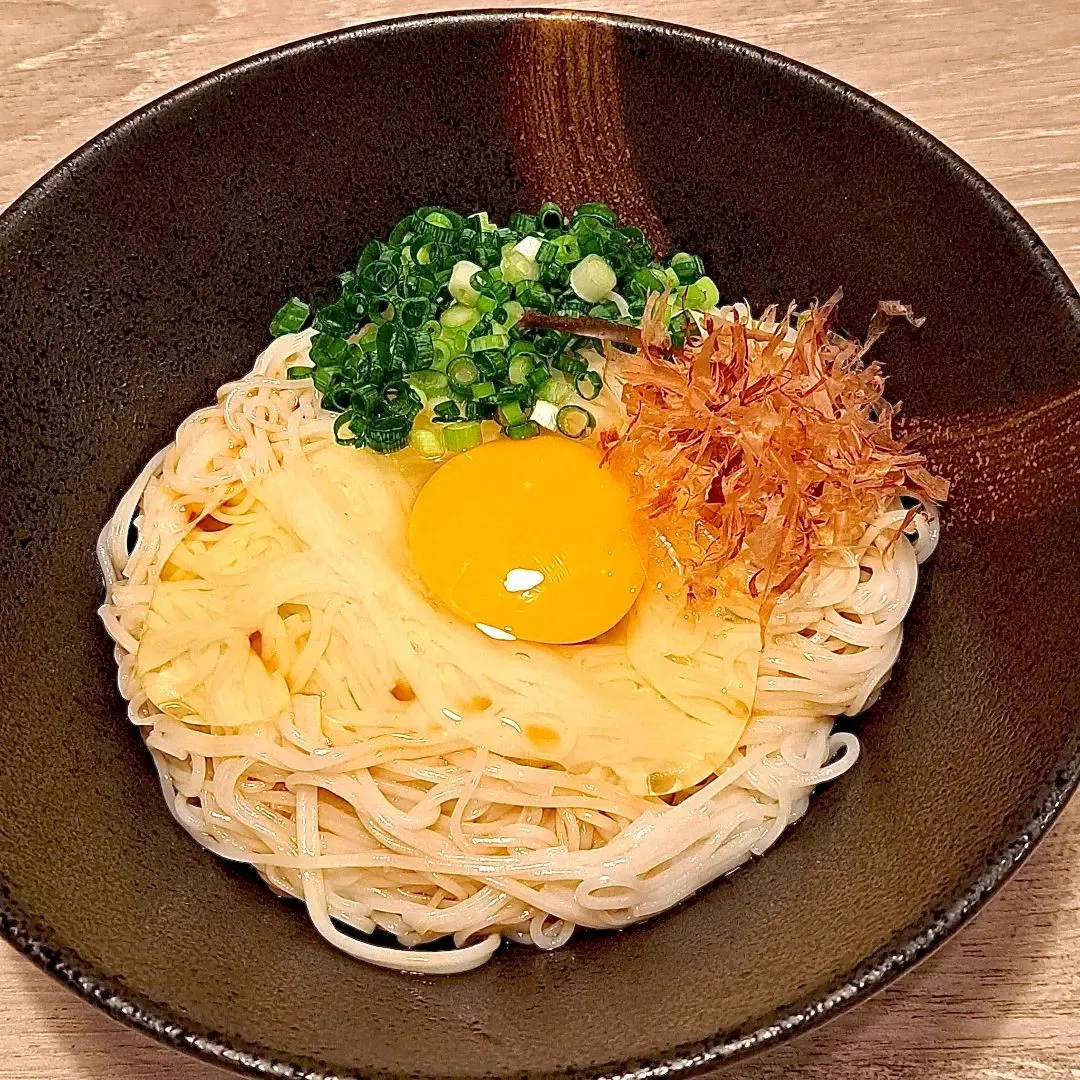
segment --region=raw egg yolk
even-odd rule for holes
[[[582,643],[608,630],[624,616],[640,593],[644,579],[643,564],[632,535],[628,493],[620,481],[601,465],[598,450],[561,437],[546,435],[527,440],[497,439],[458,456],[441,467],[420,491],[410,518],[409,543],[416,568],[427,588],[453,611],[493,637],[557,644]]]

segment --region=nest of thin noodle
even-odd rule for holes
[[[724,572],[738,566],[751,596],[760,600],[764,617],[821,552],[856,545],[868,524],[907,495],[927,505],[945,500],[949,484],[929,471],[922,455],[893,433],[894,407],[883,398],[884,378],[878,364],[865,362],[866,351],[895,315],[921,325],[906,305],[882,301],[862,344],[829,330],[841,292],[826,303],[812,306],[792,323],[793,307],[779,320],[775,307],[754,321],[739,314],[701,316],[683,346],[674,346],[666,330],[667,295],[653,295],[643,316],[641,350],[632,354],[608,351],[617,365],[628,422],[623,430],[600,433],[607,463],[629,479],[640,511],[653,523],[681,568],[694,597],[713,596]]]

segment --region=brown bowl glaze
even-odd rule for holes
[[[698,1071],[805,1029],[868,994],[925,955],[987,900],[1060,811],[1080,772],[1080,578],[1080,301],[1044,245],[988,185],[926,133],[853,89],[775,55],[704,33],[607,16],[531,13],[453,15],[375,24],[286,47],[202,79],[152,105],[89,143],[21,198],[0,221],[0,338],[3,342],[0,702],[0,918],[15,946],[115,1017],[214,1061],[278,1077],[660,1076]],[[881,702],[857,724],[864,750],[857,768],[818,794],[807,816],[772,852],[677,910],[626,933],[583,933],[551,955],[511,946],[484,969],[450,979],[404,976],[355,963],[324,945],[297,905],[279,900],[251,876],[208,855],[175,826],[116,691],[111,650],[94,614],[100,593],[94,538],[121,493],[181,419],[249,365],[283,296],[311,293],[417,203],[507,211],[549,197],[562,203],[606,199],[663,244],[703,252],[723,295],[760,304],[825,297],[844,285],[843,323],[862,331],[878,297],[906,299],[928,318],[921,332],[896,327],[876,349],[909,421],[956,485],[942,544],[922,582],[899,667]]]

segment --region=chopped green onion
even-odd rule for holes
[[[406,416],[411,421],[422,409],[423,403],[416,391],[407,383],[403,381],[396,381],[387,384],[383,390],[384,408],[389,414]]]
[[[554,363],[554,367],[575,379],[582,375],[588,370],[588,366],[587,362],[576,355],[568,353],[559,357]]]
[[[418,245],[415,255],[415,260],[419,266],[427,268],[428,271],[437,270],[446,266],[448,262],[453,256],[453,249],[451,245],[434,241]]]
[[[524,280],[535,280],[539,278],[539,268],[536,262],[520,251],[513,249],[504,255],[500,265],[503,275],[503,280],[512,286]]]
[[[584,316],[588,314],[589,309],[589,305],[574,294],[573,295],[572,291],[559,298],[558,307],[558,314],[572,317],[577,316]]]
[[[350,392],[347,386],[339,385],[335,385],[324,395],[323,402],[323,406],[329,410],[340,412],[346,410],[349,406],[351,398]]]
[[[565,405],[558,410],[556,417],[556,425],[559,432],[565,436],[574,439],[581,439],[587,437],[595,429],[596,423],[594,416],[587,410],[577,405]]]
[[[547,366],[543,364],[538,364],[526,375],[526,384],[532,389],[538,391],[546,383],[551,379],[551,372]]]
[[[499,409],[503,426],[510,427],[524,423],[528,418],[528,414],[520,402],[513,400],[501,404]]]
[[[599,394],[602,388],[602,379],[596,371],[588,370],[578,376],[575,382],[575,386],[579,396],[586,400],[594,400]]]
[[[496,279],[486,270],[479,268],[471,274],[469,281],[470,287],[478,293],[490,290],[492,285]]]
[[[524,312],[523,306],[517,300],[508,300],[502,305],[505,316],[505,320],[503,320],[503,324],[506,329],[510,329],[519,322]]]
[[[333,420],[333,433],[335,441],[343,445],[364,446],[364,434],[362,422],[358,422],[350,412],[343,412]],[[358,426],[361,430],[357,431]]]
[[[360,274],[361,285],[366,295],[387,293],[397,283],[399,274],[397,268],[391,263],[379,259],[365,266]]]
[[[423,208],[414,215],[415,226],[418,234],[425,239],[435,241],[446,242],[452,239],[461,226],[461,219],[455,214],[442,208]]]
[[[544,242],[542,238],[534,235],[529,235],[514,243],[508,244],[504,250],[504,257],[512,253],[523,257],[533,264],[537,261],[538,253]]]
[[[479,371],[476,364],[470,358],[462,356],[455,359],[448,366],[446,373],[451,386],[467,387],[478,381]]]
[[[366,266],[380,258],[384,249],[384,245],[380,241],[373,239],[366,245],[358,259],[357,268],[358,272],[362,271]]]
[[[330,334],[341,337],[349,337],[355,330],[358,322],[357,303],[346,298],[342,298],[319,309],[314,319],[313,326],[316,331]]]
[[[368,308],[371,318],[378,322],[384,322],[394,318],[394,297],[389,294],[382,294],[370,298],[368,302]]]
[[[557,261],[540,265],[539,279],[542,284],[552,290],[559,290],[564,289],[569,285],[570,277],[570,271],[567,266]]]
[[[444,373],[430,369],[414,372],[408,375],[409,384],[428,398],[445,393],[448,386],[448,377]]]
[[[459,303],[470,307],[474,307],[479,296],[479,289],[474,286],[472,282],[476,274],[483,270],[477,263],[463,259],[454,264],[448,287],[450,294]]]
[[[644,297],[653,292],[663,292],[667,287],[667,282],[663,271],[650,267],[646,267],[636,271],[632,279],[631,288],[636,294]]]
[[[468,216],[467,222],[479,232],[493,231],[496,227],[490,222],[488,213],[485,211],[479,211]]]
[[[531,420],[525,420],[524,422],[509,426],[504,429],[506,436],[512,439],[527,439],[537,436],[540,432],[540,428],[538,424]]]
[[[570,284],[576,294],[582,299],[591,303],[596,303],[604,299],[616,286],[617,278],[610,265],[599,255],[593,254],[587,256],[578,263],[570,273]]]
[[[415,228],[414,216],[410,214],[403,218],[395,225],[388,238],[388,242],[391,247],[399,246],[405,242]]]
[[[519,355],[531,355],[535,354],[535,348],[531,340],[520,338],[511,342],[506,354],[511,359]]]
[[[609,321],[617,321],[621,316],[621,312],[617,304],[610,300],[606,300],[592,306],[588,313],[591,317]]]
[[[680,284],[688,284],[697,280],[704,272],[703,262],[700,257],[684,252],[678,252],[669,259],[669,266],[675,273]]]
[[[557,248],[556,260],[562,265],[567,266],[577,262],[582,256],[578,238],[572,233],[566,233],[551,238],[550,242]]]
[[[404,300],[396,310],[396,317],[406,329],[413,330],[421,328],[428,318],[431,307],[430,302],[424,297],[418,296]]]
[[[556,418],[559,407],[549,401],[537,400],[532,408],[530,419],[552,432],[557,430]]]
[[[574,213],[575,222],[584,219],[593,219],[613,228],[617,225],[617,215],[607,204],[599,202],[581,204]]]
[[[545,382],[537,388],[537,397],[557,405],[562,405],[569,401],[574,392],[573,388],[568,378],[561,372],[553,372]]]
[[[472,358],[483,378],[502,383],[508,375],[509,361],[505,354],[501,351],[492,350],[472,354]]]
[[[428,429],[414,429],[411,435],[410,442],[414,450],[422,457],[433,460],[442,457],[445,452],[445,442],[440,432]]]
[[[461,452],[480,446],[483,440],[481,425],[479,421],[461,421],[445,425],[444,436],[446,449],[451,452]]]
[[[434,345],[430,334],[426,330],[419,329],[407,332],[406,341],[407,347],[405,357],[405,370],[412,372],[424,370],[430,368],[434,359]]]
[[[565,220],[562,210],[558,205],[551,202],[546,202],[541,205],[536,217],[537,226],[544,232],[565,228]]]
[[[532,388],[526,384],[518,385],[511,384],[497,388],[494,401],[498,405],[503,405],[510,401],[516,401],[525,408],[530,407],[536,398]]]
[[[269,329],[270,335],[275,338],[285,334],[298,332],[302,328],[308,317],[310,310],[309,305],[296,297],[287,300],[276,313],[271,321]]]
[[[527,281],[518,284],[515,289],[515,295],[518,302],[522,304],[525,309],[530,309],[549,314],[554,311],[554,300],[548,291],[540,284],[531,281]]]
[[[492,282],[484,291],[487,295],[491,296],[500,304],[510,299],[512,291],[511,285],[493,276]],[[494,269],[491,274],[494,275]]]
[[[337,367],[342,364],[348,351],[348,343],[343,339],[326,334],[317,333],[312,337],[309,352],[310,359],[318,367]]]
[[[437,422],[445,422],[459,419],[461,414],[459,406],[457,402],[451,400],[448,400],[437,403],[433,408],[433,415]]]
[[[404,448],[408,444],[411,418],[402,414],[393,414],[388,416],[375,418],[368,423],[365,433],[367,444],[378,453],[392,453]]]
[[[700,311],[708,311],[719,304],[719,293],[717,287],[710,277],[702,276],[693,284],[686,286],[686,297],[685,302],[687,307]]]
[[[556,260],[560,250],[559,246],[550,240],[545,239],[539,244],[535,256],[536,262],[542,266]]]
[[[505,333],[493,333],[489,334],[483,334],[470,339],[470,347],[473,352],[480,352],[490,350],[500,350],[506,348],[509,343],[509,339]]]
[[[522,234],[527,234],[532,232],[537,226],[536,218],[532,215],[521,212],[511,213],[507,221],[507,227],[513,231]]]
[[[523,354],[514,357],[510,363],[508,373],[509,381],[513,384],[518,385],[526,383],[528,375],[535,368],[535,361],[527,355]]]
[[[354,267],[338,275],[339,293],[331,302],[311,307],[294,297],[275,315],[270,332],[276,336],[313,326],[308,368],[302,360],[285,369],[289,378],[316,388],[322,407],[334,413],[336,439],[387,453],[412,443],[418,453],[435,459],[440,455],[442,428],[464,427],[463,445],[482,440],[478,422],[496,417],[509,437],[531,437],[541,426],[558,431],[558,412],[577,395],[591,401],[602,391],[601,376],[588,366],[596,354],[593,340],[529,326],[526,312],[640,321],[650,293],[671,292],[667,326],[676,343],[693,327],[685,314],[718,306],[719,292],[696,256],[681,252],[658,264],[642,229],[619,225],[614,210],[599,202],[580,205],[569,221],[557,205],[545,202],[535,215],[516,210],[502,229],[481,211],[464,218],[447,207],[425,206],[398,220],[385,243],[374,239],[365,246]],[[576,431],[596,424],[572,411],[564,414]],[[430,421],[414,429],[412,421],[427,402]]]
[[[372,417],[382,403],[382,395],[378,387],[372,384],[367,384],[354,389],[350,396],[350,406],[353,411],[365,417]]]
[[[554,331],[548,331],[538,334],[534,340],[535,349],[538,354],[546,358],[551,358],[560,354],[569,340],[567,335]]]
[[[444,327],[453,329],[461,327],[470,328],[477,320],[478,316],[474,307],[468,305],[455,303],[446,309],[439,318]]]

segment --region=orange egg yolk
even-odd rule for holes
[[[586,641],[611,628],[625,615],[643,588],[644,567],[632,534],[628,494],[621,482],[602,466],[596,449],[555,435],[524,440],[498,439],[456,457],[441,467],[423,487],[412,510],[408,540],[416,569],[429,590],[459,616],[496,638],[563,644]]]

